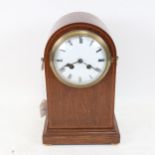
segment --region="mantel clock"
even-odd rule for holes
[[[120,137],[114,113],[115,80],[117,58],[116,49],[113,41],[102,22],[96,16],[81,12],[77,12],[66,15],[59,20],[54,27],[45,49],[44,58],[46,83],[47,97],[47,113],[43,136],[43,143],[46,144],[112,144],[119,143]]]

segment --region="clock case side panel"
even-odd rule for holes
[[[114,105],[115,83],[116,61],[116,50],[113,42],[109,35],[102,29],[94,25],[83,23],[75,23],[73,24],[67,25],[58,30],[52,35],[47,44],[45,52],[45,67],[46,83],[47,91],[48,113],[48,124],[50,128],[113,128],[114,124]],[[70,88],[59,82],[54,75],[50,67],[49,61],[50,51],[54,43],[57,39],[68,31],[76,30],[80,30],[83,29],[88,30],[98,34],[105,40],[109,47],[111,53],[112,63],[110,68],[107,74],[103,80],[96,85],[89,88],[85,88],[81,89]],[[66,100],[65,96],[66,94],[70,94]],[[93,105],[98,102],[100,106]],[[85,104],[82,103],[81,100],[85,101]],[[79,106],[83,106],[83,110]],[[92,110],[90,114],[88,110]],[[86,115],[84,119],[82,115]],[[96,111],[91,108],[96,108]],[[109,100],[105,101],[107,97]],[[70,113],[73,111],[75,113]],[[90,109],[87,107],[91,107]],[[110,89],[109,87],[110,84]]]

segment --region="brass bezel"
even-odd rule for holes
[[[57,40],[54,44],[50,52],[50,66],[54,74],[57,78],[59,81],[68,86],[76,88],[83,88],[92,86],[96,84],[102,80],[105,76],[109,69],[112,61],[111,60],[111,56],[109,48],[105,41],[98,35],[93,32],[86,30],[74,30],[66,33]],[[54,56],[56,51],[60,44],[66,40],[71,37],[75,36],[77,35],[88,36],[93,38],[95,40],[99,42],[101,46],[105,49],[107,58],[107,61],[105,69],[102,74],[97,78],[99,79],[97,79],[91,83],[82,85],[74,84],[66,81],[60,76],[55,67],[54,63],[53,59],[54,61]]]

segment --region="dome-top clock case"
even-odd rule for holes
[[[86,13],[76,12],[78,13],[72,13],[61,18],[56,24],[46,46],[44,56],[45,70],[47,97],[47,114],[43,136],[43,143],[46,144],[106,144],[119,143],[120,139],[120,136],[115,118],[114,111],[115,80],[116,70],[116,63],[117,59],[115,46],[113,41],[100,20],[94,16]]]

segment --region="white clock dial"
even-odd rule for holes
[[[105,43],[100,37],[93,33],[88,31],[76,31],[75,33],[71,32],[70,34],[66,34],[63,38],[64,39],[60,38],[51,52],[51,58],[50,63],[54,72],[56,75],[63,83],[68,84],[71,86],[82,86],[80,87],[88,86],[92,85],[98,82],[106,74],[110,59],[107,45]]]

